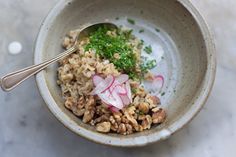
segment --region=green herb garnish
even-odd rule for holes
[[[117,20],[119,20],[119,17],[114,18]]]
[[[133,88],[131,88],[131,92],[135,94],[137,91],[137,89]]]
[[[150,44],[148,47],[147,45],[144,49],[144,50],[147,54],[151,54],[152,52],[152,48]]]
[[[144,45],[144,41],[142,40],[141,39],[138,45],[138,48],[142,49],[143,45]]]
[[[85,47],[85,51],[87,51],[91,49],[95,51],[97,55],[104,59],[108,59],[109,61],[115,65],[118,70],[125,73],[129,75],[131,79],[137,77],[135,70],[137,60],[135,55],[130,44],[128,44],[128,42],[132,36],[132,30],[126,31],[121,31],[120,29],[116,30],[111,30],[105,27],[99,27],[98,30],[90,34],[89,38],[89,42]],[[114,36],[108,35],[107,31],[115,31],[116,35]],[[119,54],[119,59],[115,58],[114,56],[115,52]]]
[[[147,71],[152,69],[156,67],[157,65],[157,63],[155,59],[154,60],[150,60],[140,66],[142,73],[146,73]]]
[[[143,39],[140,40],[143,46],[144,43],[144,40]]]
[[[136,110],[136,113],[139,115],[144,115],[144,112],[139,110]]]
[[[157,32],[161,32],[160,31],[158,28],[155,28],[156,33]]]
[[[153,60],[151,60],[146,63],[146,67],[149,69],[154,69],[152,68],[156,67],[157,63],[155,59]]]
[[[132,19],[128,18],[127,20],[130,24],[134,25],[135,23],[136,22]]]
[[[144,31],[144,29],[140,29],[139,32],[139,33],[143,33]]]
[[[161,93],[161,96],[164,96],[165,94],[165,92]]]

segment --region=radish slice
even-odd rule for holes
[[[128,96],[126,95],[120,95],[120,97],[124,105],[129,105],[131,102]]]
[[[103,92],[110,88],[114,82],[115,81],[115,77],[111,75],[110,75],[105,79],[105,83],[106,87],[105,85],[103,89],[102,87],[101,88],[99,91]],[[100,85],[97,86],[98,88],[99,86]],[[103,84],[101,85],[102,86]]]
[[[110,97],[110,92],[108,91],[104,91],[106,92],[100,93],[98,94],[99,98],[105,103],[108,104],[112,104],[114,100],[112,100],[114,99]]]
[[[93,93],[98,94],[104,92],[111,87],[115,80],[115,77],[111,75],[109,75],[106,79],[98,84],[92,92],[93,95]]]
[[[123,107],[123,103],[120,98],[119,100],[116,96],[110,95],[109,91],[107,91],[98,95],[104,103],[109,104],[119,109],[122,109]]]
[[[129,80],[129,76],[125,74],[123,74],[119,75],[116,79],[120,84],[122,84],[128,81]]]
[[[110,89],[111,94],[113,92],[117,92],[119,94],[123,95],[127,94],[127,90],[121,85],[120,84],[116,84],[117,81],[115,81]]]
[[[154,81],[160,85],[160,87],[161,89],[164,85],[164,77],[161,75],[157,75],[156,74],[155,79]]]
[[[119,109],[122,109],[124,105],[121,99],[118,94],[114,92],[115,93],[109,94],[111,93],[107,90],[104,92],[97,95],[100,97],[100,98],[104,103],[109,104]]]
[[[106,78],[104,79],[98,75],[94,75],[93,78],[93,82],[96,87],[95,88],[91,93],[91,94],[95,95],[96,93],[100,99],[105,103],[111,105],[111,107],[110,107],[112,111],[116,111],[121,109],[126,105],[128,105],[133,102],[132,101],[131,90],[129,80],[128,82],[129,78],[128,75],[123,74],[115,78],[114,76],[110,75]]]
[[[112,93],[117,86],[121,86],[121,84],[116,80],[115,80],[111,87],[109,89],[111,93]]]
[[[131,89],[129,81],[128,80],[125,84],[126,92],[127,90],[127,95],[130,100],[131,104],[132,102],[132,96]]]
[[[120,96],[115,92],[113,92],[112,95],[115,101],[114,103],[111,103],[113,106],[119,109],[121,109],[125,106],[124,105]]]
[[[113,106],[109,106],[108,108],[113,112],[119,112],[119,109]]]
[[[104,79],[98,75],[93,75],[93,78],[92,79],[95,86],[96,86],[100,83],[104,81]]]
[[[119,85],[120,86],[116,86],[114,90],[119,94],[122,95],[126,95],[127,94],[127,90],[121,86]]]
[[[154,80],[152,82],[148,82],[148,81],[143,82],[146,89],[154,94],[159,94],[161,91],[164,85],[164,77],[161,75],[156,75],[155,77],[154,75]]]
[[[120,84],[116,79],[112,85],[109,90],[110,90],[111,94],[114,90],[118,93],[121,94],[123,94],[123,95],[127,93],[126,89],[123,87],[123,84]]]

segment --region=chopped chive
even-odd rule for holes
[[[142,111],[138,111],[138,113],[136,114],[140,115],[144,115],[144,112]]]
[[[141,39],[138,45],[141,50],[144,44],[144,41],[142,40]]]
[[[164,96],[165,94],[165,92],[161,93],[161,96]]]
[[[144,31],[144,29],[140,29],[139,32],[139,33],[143,33]]]
[[[96,54],[97,54],[102,58],[107,59],[112,63],[113,63],[118,70],[120,70],[129,75],[130,78],[137,78],[137,74],[136,74],[134,69],[137,63],[137,60],[135,54],[133,53],[131,45],[128,44],[128,42],[132,37],[132,30],[122,31],[119,29],[115,30],[117,31],[117,36],[114,37],[107,34],[107,32],[111,30],[110,29],[106,27],[99,27],[96,31],[92,32],[90,36],[89,37],[89,43],[85,45],[85,50],[87,51],[90,49],[95,50]],[[115,53],[118,53],[120,57],[121,58],[117,59],[114,56]]]
[[[162,59],[164,59],[163,55],[161,58]]]
[[[161,32],[160,31],[158,28],[155,28],[156,33],[157,32]]]
[[[143,10],[141,10],[140,13],[143,14]]]
[[[142,72],[144,73],[151,69],[155,68],[157,65],[157,63],[155,59],[154,60],[150,60],[140,66]]]
[[[114,18],[117,20],[119,20],[119,17]]]
[[[150,69],[154,69],[152,68],[156,67],[157,63],[155,59],[154,60],[148,61],[146,64],[147,68]]]
[[[142,39],[140,40],[142,44],[144,44],[144,40]]]
[[[130,24],[134,25],[135,23],[136,22],[132,19],[128,18],[127,20]]]
[[[146,61],[147,61],[148,58],[147,57],[143,57],[143,60]]]
[[[148,47],[147,45],[144,49],[144,50],[147,54],[151,54],[152,52],[152,48],[150,44]]]
[[[137,89],[133,88],[131,88],[131,92],[135,94],[137,91]]]

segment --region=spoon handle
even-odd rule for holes
[[[24,81],[30,77],[36,74],[41,71],[47,67],[51,64],[63,58],[76,51],[78,47],[74,46],[62,53],[57,56],[56,57],[42,63],[35,65],[30,66],[26,68],[22,69],[12,73],[10,73],[2,77],[0,81],[0,85],[3,91],[7,92],[10,91],[16,87]]]

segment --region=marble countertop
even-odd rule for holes
[[[43,101],[38,92],[34,78],[23,84],[20,87],[9,93],[0,92],[0,157],[55,157],[98,156],[107,157],[112,155],[112,157],[120,156],[139,157],[152,157],[156,156],[161,157],[200,157],[236,157],[236,60],[236,46],[235,42],[236,36],[236,0],[191,0],[200,11],[207,21],[214,34],[217,49],[218,65],[216,80],[212,93],[206,105],[200,113],[190,124],[167,140],[155,144],[140,148],[115,148],[99,145],[77,136],[68,130],[60,123],[55,118],[47,109]],[[0,76],[6,73],[32,64],[34,42],[36,38],[41,22],[51,8],[58,0],[7,0],[9,1],[0,0],[0,29]],[[12,55],[8,53],[7,46],[13,41],[19,41],[23,46],[22,54]]]

